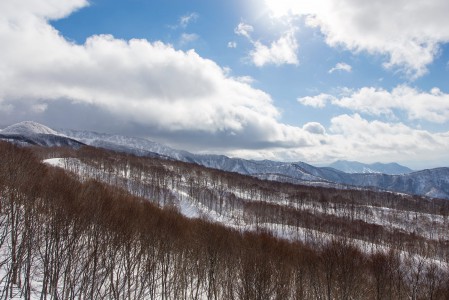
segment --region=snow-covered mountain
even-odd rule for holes
[[[46,126],[36,122],[30,121],[24,121],[19,123],[11,125],[0,131],[0,133],[5,134],[27,135],[28,136],[38,134],[43,134],[60,135],[59,133],[52,129]]]
[[[0,139],[21,145],[36,145],[48,147],[57,146],[63,146],[75,148],[78,148],[84,144],[78,141],[68,137],[44,125],[30,121],[24,121],[7,127],[0,131]]]
[[[189,157],[194,155],[186,151],[176,150],[162,144],[158,143],[142,138],[108,134],[88,131],[82,131],[67,129],[61,129],[57,132],[88,145],[111,150],[116,151],[129,153],[141,156],[159,156],[187,162],[193,162]]]
[[[89,145],[105,148],[110,150],[119,151],[140,155],[152,155],[156,153],[162,156],[181,161],[194,163],[208,167],[258,177],[258,178],[318,186],[324,186],[337,188],[366,187],[397,192],[444,198],[449,199],[449,168],[441,168],[410,173],[410,169],[395,164],[381,165],[373,164],[371,168],[374,172],[359,173],[345,172],[329,167],[316,167],[303,162],[288,163],[266,160],[260,161],[232,158],[222,155],[206,155],[194,154],[186,151],[173,149],[167,146],[144,139],[117,135],[112,135],[92,132],[69,130],[60,130],[59,132]],[[393,173],[394,169],[403,175],[393,175],[381,173]]]
[[[297,180],[315,182],[324,182],[331,183],[317,172],[315,167],[302,163],[288,163],[265,160],[261,161],[249,160],[237,158],[232,158],[222,155],[212,155],[194,154],[187,151],[174,149],[159,143],[153,142],[143,138],[130,137],[85,131],[68,130],[62,129],[60,133],[70,137],[88,145],[94,146],[116,151],[120,151],[140,155],[152,155],[156,154],[165,157],[186,162],[194,163],[211,168],[248,175],[256,176],[261,178],[268,174],[280,174]]]
[[[129,153],[141,156],[155,156],[198,164],[206,167],[253,176],[258,178],[317,186],[324,186],[342,189],[353,188],[372,188],[397,192],[449,199],[449,168],[440,168],[413,172],[409,169],[395,164],[381,165],[383,164],[364,165],[370,171],[354,173],[355,167],[346,172],[330,167],[316,167],[303,162],[281,162],[266,160],[260,161],[232,158],[222,155],[206,155],[194,154],[186,151],[173,149],[165,145],[141,138],[84,131],[79,131],[66,129],[56,131],[45,126],[32,122],[22,122],[0,131],[0,138],[33,145],[79,147],[79,145],[85,144],[110,150]],[[352,165],[360,167],[357,163]],[[394,175],[390,173],[401,173]]]
[[[346,173],[377,173],[393,175],[408,174],[414,171],[407,167],[400,165],[396,163],[390,163],[386,164],[380,163],[366,164],[354,161],[339,160],[329,165],[329,167],[342,171]]]

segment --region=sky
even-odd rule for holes
[[[398,162],[415,169],[449,166],[449,13],[449,2],[445,0],[354,1],[306,0],[230,0],[224,1],[184,0],[1,0],[0,5],[0,128],[23,120],[33,120],[54,128],[69,128],[143,137],[192,152],[223,154],[233,157],[287,161],[303,161],[317,165],[324,165],[340,159],[374,162]]]

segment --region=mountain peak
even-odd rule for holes
[[[46,126],[36,122],[32,121],[25,121],[11,125],[7,127],[0,132],[3,134],[16,134],[25,135],[42,134],[46,134],[59,135],[57,132],[50,128]]]

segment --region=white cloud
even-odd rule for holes
[[[359,115],[335,117],[327,129],[319,123],[311,122],[300,127],[286,125],[279,121],[280,113],[268,94],[251,86],[252,77],[230,77],[230,71],[199,55],[194,51],[181,51],[161,42],[151,42],[139,39],[121,40],[109,35],[94,35],[81,45],[67,41],[47,21],[64,16],[88,3],[81,1],[38,0],[31,2],[15,0],[0,1],[0,43],[1,47],[0,64],[0,120],[12,122],[26,116],[32,116],[40,120],[52,113],[54,126],[66,128],[68,120],[73,125],[89,122],[117,131],[118,126],[136,129],[143,135],[150,131],[172,140],[185,142],[182,146],[196,144],[196,148],[209,152],[215,151],[234,155],[282,160],[305,160],[311,162],[328,161],[343,157],[356,159],[368,155],[372,157],[404,158],[404,152],[411,159],[424,159],[426,155],[447,161],[449,133],[433,133],[408,127],[402,124],[392,124],[363,120]],[[438,118],[447,110],[443,100],[448,95],[435,88],[427,94],[403,87],[396,98],[425,97],[423,101],[430,105],[419,112],[416,107],[415,114],[432,114]],[[343,98],[329,97],[316,102],[318,108],[327,102],[344,103]],[[358,92],[348,92],[347,97],[355,96]],[[311,97],[305,104],[315,102]],[[383,91],[373,90],[374,95]]]
[[[236,48],[237,47],[237,43],[234,41],[229,41],[227,46],[229,47],[227,48]]]
[[[301,105],[309,106],[317,108],[322,108],[326,106],[327,102],[329,102],[335,99],[333,96],[326,94],[323,93],[316,96],[308,96],[300,98],[297,99],[299,103],[303,104]]]
[[[405,164],[416,169],[442,166],[449,163],[447,156],[449,149],[449,132],[435,133],[420,129],[413,128],[401,123],[390,123],[378,121],[368,121],[357,114],[352,115],[340,115],[332,118],[330,128],[325,131],[322,125],[314,122],[305,124],[302,128],[314,132],[317,137],[322,137],[320,146],[293,148],[261,149],[256,151],[246,150],[237,150],[229,151],[228,155],[256,159],[269,159],[289,161],[296,161],[300,160],[315,164],[325,164],[340,159],[349,159],[366,162],[390,162],[394,161]]]
[[[314,122],[308,122],[310,123],[306,123],[303,127],[304,130],[313,134],[319,134],[324,135],[326,132],[325,128],[320,123]]]
[[[341,157],[352,157],[356,160],[362,160],[369,158],[373,161],[377,160],[402,161],[406,158],[414,157],[416,165],[425,161],[429,162],[433,159],[433,163],[440,165],[447,162],[446,154],[449,149],[448,133],[431,133],[427,131],[409,127],[401,123],[387,123],[379,121],[368,121],[364,119],[356,113],[355,115],[341,115],[336,117],[331,120],[330,132],[332,136],[332,147],[334,147]]]
[[[254,30],[253,26],[240,22],[234,30],[234,32],[238,35],[246,37],[254,47],[254,49],[250,51],[249,56],[253,64],[259,67],[271,64],[279,66],[279,65],[288,64],[298,65],[299,61],[297,55],[297,51],[299,47],[295,34],[297,29],[291,26],[278,40],[274,41],[268,46],[257,40],[253,40],[251,34]]]
[[[55,0],[35,0],[31,1],[27,0],[17,0],[15,1],[5,0],[0,2],[0,20],[5,22],[7,17],[11,23],[10,25],[20,25],[14,22],[29,16],[44,18],[48,20],[53,20],[63,18],[69,15],[80,8],[88,6],[88,0],[67,0],[63,1]]]
[[[346,63],[342,62],[341,63],[337,63],[334,67],[329,70],[328,73],[331,74],[336,71],[340,71],[351,72],[352,70],[352,66]]]
[[[427,66],[432,62],[439,51],[441,44],[449,42],[449,2],[445,0],[431,0],[427,1],[415,0],[402,0],[396,1],[382,0],[367,2],[363,2],[351,0],[334,1],[330,0],[304,1],[288,0],[264,0],[276,18],[291,15],[305,16],[307,26],[319,28],[324,35],[328,44],[333,47],[341,46],[353,52],[365,51],[371,54],[387,55],[388,59],[383,66],[387,68],[398,68],[402,70],[412,79],[424,75],[427,71]]]
[[[186,52],[174,49],[171,45],[139,39],[121,40],[109,35],[96,35],[87,39],[84,45],[73,44],[60,35],[48,22],[50,16],[67,15],[71,9],[79,8],[79,2],[67,1],[65,6],[54,0],[40,0],[43,5],[37,14],[32,10],[0,9],[0,43],[2,47],[0,58],[0,96],[3,108],[14,107],[7,112],[12,115],[25,106],[34,107],[34,111],[51,110],[56,103],[69,100],[73,103],[83,103],[106,111],[120,123],[132,123],[147,128],[156,128],[161,132],[171,133],[178,132],[224,136],[227,140],[223,141],[233,147],[240,146],[256,148],[282,144],[288,147],[312,145],[319,142],[314,136],[301,128],[288,126],[278,121],[280,114],[267,93],[252,87],[250,77],[231,78],[226,70],[210,60],[202,58],[193,49]],[[54,9],[53,2],[60,6],[59,10]],[[1,8],[5,8],[5,1],[2,1]],[[15,1],[8,0],[6,6]]]
[[[256,66],[261,67],[268,64],[280,65],[287,64],[298,65],[299,61],[297,55],[297,51],[299,47],[298,43],[295,36],[295,29],[290,29],[285,33],[276,41],[272,42],[269,46],[267,46],[258,41],[254,42],[254,49],[250,52],[250,56],[253,62]]]
[[[405,112],[410,120],[425,120],[430,122],[441,123],[449,121],[449,94],[443,93],[439,88],[434,88],[427,92],[421,91],[406,85],[401,85],[394,88],[391,92],[380,88],[369,87],[365,87],[355,91],[350,91],[346,90],[344,96],[337,97],[327,94],[320,94],[316,96],[300,98],[298,100],[301,104],[316,107],[322,108],[328,103],[362,113],[377,116],[383,115],[392,117],[396,115],[396,111],[401,111]]]
[[[180,44],[183,45],[185,45],[195,41],[199,39],[199,35],[198,35],[194,33],[188,34],[190,33],[183,33],[181,36],[180,40]]]
[[[199,17],[200,16],[196,13],[191,13],[180,17],[179,21],[179,25],[183,28],[185,28],[191,23],[196,21]]]
[[[234,30],[234,32],[238,35],[244,36],[250,39],[251,41],[251,34],[254,30],[253,26],[240,22]]]
[[[233,77],[234,80],[244,83],[248,84],[252,84],[255,81],[253,77],[249,76],[240,76],[238,77]]]

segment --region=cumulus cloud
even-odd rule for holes
[[[23,5],[22,9],[12,9],[12,3],[26,2],[7,0],[0,3],[0,42],[2,49],[0,60],[0,106],[3,114],[16,114],[25,107],[34,108],[27,111],[27,115],[45,113],[55,102],[82,103],[105,111],[120,124],[132,123],[144,128],[154,128],[163,133],[181,132],[187,136],[194,133],[219,136],[231,146],[252,148],[282,145],[287,147],[300,146],[309,146],[319,143],[313,135],[299,127],[292,127],[279,122],[280,113],[273,103],[270,95],[250,85],[252,79],[248,77],[232,78],[227,71],[212,61],[201,57],[194,50],[186,51],[175,50],[173,46],[159,42],[151,42],[141,39],[121,40],[109,35],[95,35],[88,38],[82,46],[68,41],[51,26],[49,19],[68,15],[72,11],[88,3],[79,1],[40,0],[30,7]]]
[[[309,106],[317,108],[324,108],[329,101],[335,100],[335,97],[332,96],[328,94],[327,94],[322,93],[316,96],[308,96],[300,98],[297,99],[299,103],[303,104],[301,105]]]
[[[352,70],[352,66],[346,63],[342,62],[341,63],[337,63],[334,67],[329,70],[328,73],[331,74],[336,71],[340,71],[351,72]]]
[[[364,158],[368,157],[374,160],[385,160],[385,159],[401,161],[406,157],[412,157],[418,162],[431,160],[429,155],[433,156],[434,161],[438,166],[446,159],[445,156],[449,148],[448,133],[433,133],[423,130],[411,128],[402,123],[390,123],[382,122],[377,120],[371,121],[364,119],[358,114],[352,115],[342,115],[335,117],[331,120],[331,125],[329,131],[333,140],[331,143],[342,157],[353,157],[360,160]]]
[[[380,88],[368,87],[364,87],[358,90],[349,92],[345,90],[346,95],[339,97],[327,94],[322,94],[300,98],[297,100],[303,105],[322,108],[328,103],[358,112],[375,116],[395,116],[397,111],[405,112],[410,120],[424,120],[436,123],[443,123],[449,121],[449,94],[443,92],[437,88],[432,88],[428,93],[405,85],[399,85],[390,91]]]
[[[432,63],[439,51],[441,44],[449,42],[449,2],[445,0],[433,0],[429,1],[413,0],[388,1],[384,0],[364,2],[349,0],[337,1],[327,0],[307,1],[285,0],[265,0],[274,17],[284,17],[290,15],[304,16],[308,26],[318,28],[325,36],[327,44],[333,47],[343,47],[354,52],[366,51],[371,54],[378,54],[387,56],[388,58],[384,65],[387,68],[399,68],[412,79],[420,77],[427,72],[427,66]]]
[[[310,123],[306,123],[303,127],[304,130],[313,134],[320,134],[322,135],[326,133],[325,127],[320,124],[321,123],[313,122],[308,122]]]
[[[254,49],[250,51],[249,56],[253,64],[259,67],[271,64],[279,66],[279,65],[288,64],[298,65],[299,61],[297,55],[299,45],[295,36],[296,31],[296,27],[290,27],[278,40],[274,41],[268,46],[257,40],[253,40],[251,33],[255,30],[251,25],[240,22],[234,31],[238,35],[246,37],[253,45]]]
[[[285,33],[277,40],[273,42],[268,46],[264,45],[259,41],[254,42],[254,49],[250,52],[250,56],[253,62],[256,66],[261,67],[268,64],[280,65],[287,64],[298,65],[299,61],[297,55],[297,51],[299,47],[298,43],[295,36],[295,30],[291,29]]]
[[[230,151],[230,155],[250,157],[254,159],[272,159],[290,161],[302,160],[310,163],[323,164],[340,159],[349,159],[367,162],[389,162],[394,161],[406,164],[415,169],[441,166],[449,163],[446,156],[449,149],[449,132],[435,133],[410,127],[402,123],[392,123],[375,120],[371,121],[364,119],[358,114],[349,115],[345,114],[332,118],[329,128],[325,132],[321,124],[312,122],[307,124],[302,127],[315,133],[316,137],[321,137],[321,145],[317,147],[261,149],[257,151],[241,150]]]
[[[67,41],[48,21],[61,18],[86,5],[86,0],[38,0],[30,2],[23,0],[6,0],[0,2],[0,42],[2,46],[0,58],[0,119],[4,124],[31,118],[55,127],[70,127],[129,133],[143,136],[149,133],[180,147],[213,152],[256,158],[270,158],[278,160],[305,160],[311,162],[328,161],[343,157],[355,159],[368,155],[374,156],[387,153],[392,153],[400,157],[406,152],[413,158],[428,156],[447,159],[449,133],[432,133],[411,128],[405,125],[367,121],[358,115],[335,117],[328,129],[316,121],[299,126],[286,125],[279,121],[280,113],[267,93],[252,86],[252,77],[231,77],[230,71],[201,56],[193,50],[181,51],[168,44],[139,39],[121,40],[109,35],[93,35],[83,45]],[[443,100],[448,96],[436,88],[426,94],[410,88],[402,87],[396,98],[430,96],[422,101],[430,105],[414,115],[432,113],[434,118],[449,118],[442,113],[447,110]],[[301,102],[319,107],[328,102],[345,104],[344,97],[323,96],[322,100],[315,102],[312,98]],[[345,97],[358,95],[356,90]],[[375,89],[372,93],[383,92]]]

